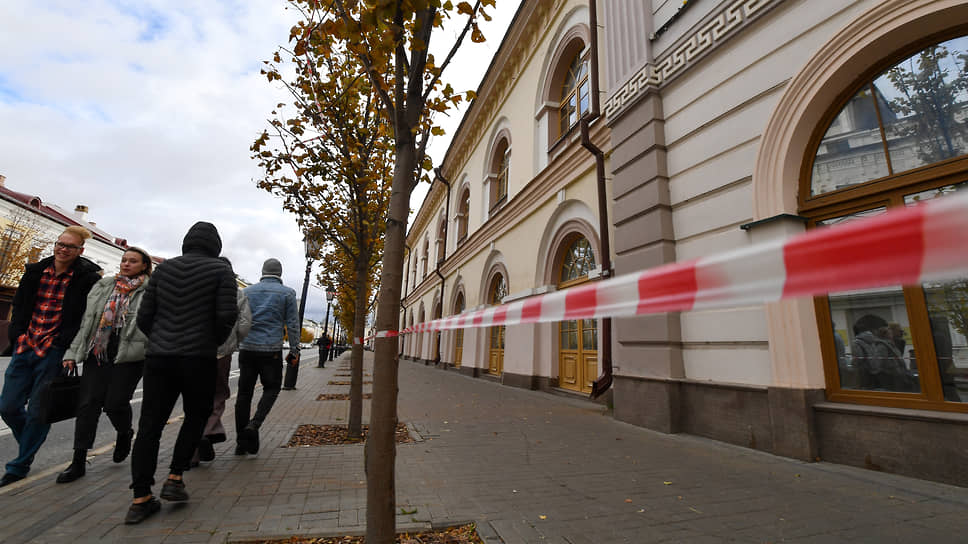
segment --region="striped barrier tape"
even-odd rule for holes
[[[419,332],[607,317],[626,317],[652,313],[733,307],[774,302],[782,299],[898,284],[909,285],[956,278],[968,274],[968,191],[902,208],[895,208],[875,217],[811,230],[787,239],[758,244],[712,256],[666,265],[496,306],[422,323],[400,331],[381,331],[375,337],[387,337]]]

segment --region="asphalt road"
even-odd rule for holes
[[[74,419],[53,424],[46,441],[38,452],[31,468],[32,476],[67,463],[71,460],[73,449]],[[116,433],[106,415],[102,413],[99,422],[93,452],[103,448],[110,448],[116,440]],[[4,464],[16,456],[18,446],[8,427],[0,420],[0,464]],[[132,400],[132,407],[134,414],[134,427],[137,428],[137,423],[140,413],[142,398],[141,384],[139,383]],[[230,388],[234,396],[239,373],[236,353],[233,357],[232,369],[230,373]],[[2,386],[4,374],[10,359],[9,357],[0,357],[0,386]],[[182,415],[181,401],[179,399],[172,413],[172,418]],[[227,428],[233,425],[231,421],[222,419]]]

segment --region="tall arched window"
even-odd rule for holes
[[[593,319],[563,321],[559,323],[559,387],[590,394],[593,381],[597,375],[598,363],[597,353],[598,343],[597,320]],[[588,281],[590,273],[596,266],[592,248],[587,239],[579,234],[567,237],[562,245],[558,282],[559,289],[565,289]]]
[[[583,114],[590,110],[590,84],[588,78],[587,62],[582,58],[582,52],[578,51],[573,57],[561,86],[561,99],[559,107],[559,136],[565,135],[570,128],[576,124]]]
[[[455,340],[454,361],[453,363],[455,367],[461,367],[464,333],[464,329],[455,329],[454,336]],[[465,302],[463,293],[458,293],[454,308],[454,315],[459,315],[465,310]]]
[[[425,333],[417,333],[416,335],[417,339],[416,350],[417,351],[416,355],[417,359],[422,358],[424,351],[424,347],[423,345],[425,337]],[[418,324],[422,324],[426,322],[426,313],[422,302],[419,311],[419,317]]]
[[[422,272],[421,279],[426,279],[428,271],[429,251],[429,238],[425,238],[423,246],[422,263],[421,262]]]
[[[438,265],[443,265],[442,261],[445,256],[446,228],[446,219],[442,218],[438,225],[436,243],[435,241],[436,263]]]
[[[459,201],[458,210],[456,218],[457,228],[457,244],[459,245],[465,241],[468,235],[468,222],[470,206],[470,189],[465,189],[462,193]]]
[[[441,360],[441,331],[437,330],[432,333],[432,352],[433,356],[432,359],[438,364]],[[442,302],[438,301],[434,306],[434,309],[432,313],[432,319],[440,319],[442,316]]]
[[[968,73],[965,69],[968,37],[961,36],[911,52],[860,83],[849,99],[831,112],[830,120],[816,136],[815,153],[805,166],[800,189],[800,212],[812,227],[823,227],[883,213],[887,208],[915,205],[919,202],[968,188]],[[828,393],[832,400],[915,408],[968,412],[968,311],[968,277],[956,281],[876,288],[815,298]],[[892,251],[889,247],[870,247],[871,252]]]
[[[503,359],[505,344],[505,332],[506,326],[498,326],[490,327],[489,332],[489,360],[488,373],[494,375],[500,375],[503,371]],[[499,305],[507,295],[507,287],[503,274],[496,274],[493,278],[489,287],[487,300],[489,305]]]
[[[404,297],[409,293],[410,283],[409,281],[410,277],[410,271],[412,263],[412,251],[409,251],[407,257],[407,261],[405,269],[403,291]]]
[[[506,202],[507,198],[511,151],[509,141],[504,137],[496,146],[494,155],[492,159],[491,168],[492,173],[490,185],[489,206],[489,210],[493,210]]]

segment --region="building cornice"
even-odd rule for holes
[[[775,7],[781,4],[785,0],[734,0],[727,3],[719,10],[710,12],[670,46],[653,62],[648,62],[625,82],[616,86],[611,92],[604,105],[604,114],[611,122],[649,93],[662,88],[687,71],[735,35]]]
[[[494,117],[502,111],[502,107],[522,72],[540,50],[539,44],[553,28],[551,21],[566,4],[566,0],[524,0],[516,15],[515,20],[504,39],[477,91],[477,97],[470,105],[460,125],[456,131],[443,161],[442,170],[449,179],[456,179],[466,166],[473,151],[480,141],[485,140],[485,132],[493,123]]]

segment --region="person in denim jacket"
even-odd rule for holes
[[[237,440],[236,455],[257,454],[259,447],[259,429],[270,411],[280,391],[283,373],[283,343],[287,333],[290,339],[288,360],[290,364],[298,364],[300,346],[299,341],[301,329],[298,316],[296,294],[293,289],[282,284],[282,265],[277,259],[271,258],[264,262],[260,282],[245,289],[252,313],[252,325],[248,334],[239,344],[239,363],[240,373],[235,410]],[[254,415],[250,416],[254,388],[257,379],[262,383],[263,391]]]

